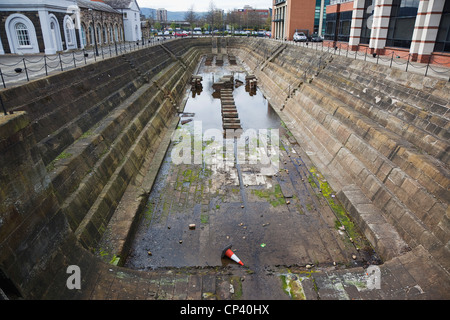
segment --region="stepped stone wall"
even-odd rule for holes
[[[91,252],[110,228],[122,236],[112,239],[118,257],[126,255],[129,238],[124,229],[132,232],[137,214],[144,205],[168,144],[167,136],[177,123],[176,112],[200,56],[211,52],[211,38],[173,41],[30,82],[22,86],[1,91],[2,100],[14,114],[0,117],[0,282],[9,286],[7,294],[30,298],[56,295],[67,279],[66,267],[73,264],[90,273],[102,264]],[[391,260],[414,248],[422,247],[448,272],[450,267],[449,150],[450,86],[448,82],[281,43],[262,39],[227,38],[220,41],[220,47],[246,65],[277,112],[315,165],[326,178],[342,203],[384,260]],[[83,296],[83,291],[76,291],[75,295]]]
[[[160,146],[166,133],[176,125],[177,108],[185,94],[185,87],[202,54],[212,47],[210,41],[183,39],[144,49],[31,82],[0,92],[8,110],[15,113],[0,117],[1,204],[0,227],[0,274],[2,282],[9,283],[11,293],[27,298],[41,297],[49,287],[47,273],[61,272],[63,265],[86,261],[102,237],[125,194],[138,204],[135,211],[145,203],[151,185],[145,185],[145,174],[151,165],[159,167],[158,161],[154,161],[156,150],[168,146]]]
[[[422,244],[448,272],[450,267],[450,195],[449,191],[450,181],[449,163],[450,159],[450,85],[448,81],[407,73],[399,70],[272,41],[232,39],[229,44],[233,53],[249,67],[251,73],[256,75],[260,86],[273,106],[317,167],[325,176],[334,190],[338,192],[338,197],[383,258],[388,260]]]

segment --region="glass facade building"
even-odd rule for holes
[[[326,18],[324,40],[333,43],[328,45],[336,46],[338,42],[347,45],[351,50],[370,49],[372,53],[384,54],[387,50],[408,51],[414,61],[426,61],[433,54],[443,53],[450,60],[449,51],[450,53],[450,0],[353,0],[331,0],[326,10]]]

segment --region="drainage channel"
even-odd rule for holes
[[[233,250],[250,270],[262,270],[268,266],[340,265],[347,267],[362,263],[363,257],[355,250],[355,246],[336,227],[336,217],[311,183],[305,181],[306,174],[295,168],[302,160],[297,156],[291,161],[292,152],[297,146],[289,141],[281,121],[256,85],[257,80],[254,76],[247,74],[242,66],[230,62],[225,54],[216,66],[214,56],[202,59],[178,125],[178,135],[172,140],[136,232],[125,267],[141,270],[147,270],[165,267],[198,267],[225,266],[235,268],[241,267],[229,259],[221,258],[221,252],[226,245],[232,244]],[[228,100],[232,98],[238,115],[240,128],[235,136],[224,135],[222,108],[224,97]],[[267,136],[273,142],[275,131],[280,141],[277,156],[279,161],[269,157],[269,163],[255,160],[264,158],[264,153],[274,155],[267,147]],[[217,90],[213,85],[228,75],[232,75],[232,85]],[[247,85],[246,80],[252,80],[251,85]],[[245,161],[238,161],[242,155]]]

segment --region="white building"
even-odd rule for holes
[[[142,39],[142,34],[140,16],[140,9],[138,5],[136,0],[102,0],[116,10],[122,13],[123,17],[123,22],[125,41],[136,41]]]
[[[52,54],[62,50],[68,50],[77,48],[79,36],[76,31],[75,25],[79,20],[79,11],[77,5],[76,0],[2,0],[0,3],[0,21],[5,24],[0,28],[0,54],[10,53],[21,54],[27,54],[43,52],[47,54]]]
[[[140,15],[140,10],[135,0],[12,0],[0,0],[0,54],[34,54],[38,53],[53,54],[57,52],[83,48],[87,46],[93,46],[96,40],[98,46],[123,41],[136,41],[142,38]]]

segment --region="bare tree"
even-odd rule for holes
[[[211,0],[209,5],[209,9],[206,15],[206,21],[211,28],[214,28],[215,20],[216,17],[215,13],[217,9],[214,3],[215,2]]]
[[[193,3],[186,13],[184,18],[185,20],[185,21],[189,22],[191,28],[191,32],[194,27],[195,27],[198,20],[198,17],[194,10],[194,6]]]
[[[226,16],[226,23],[231,26],[232,30],[234,30],[238,28],[239,26],[239,18],[236,11],[229,10]]]

